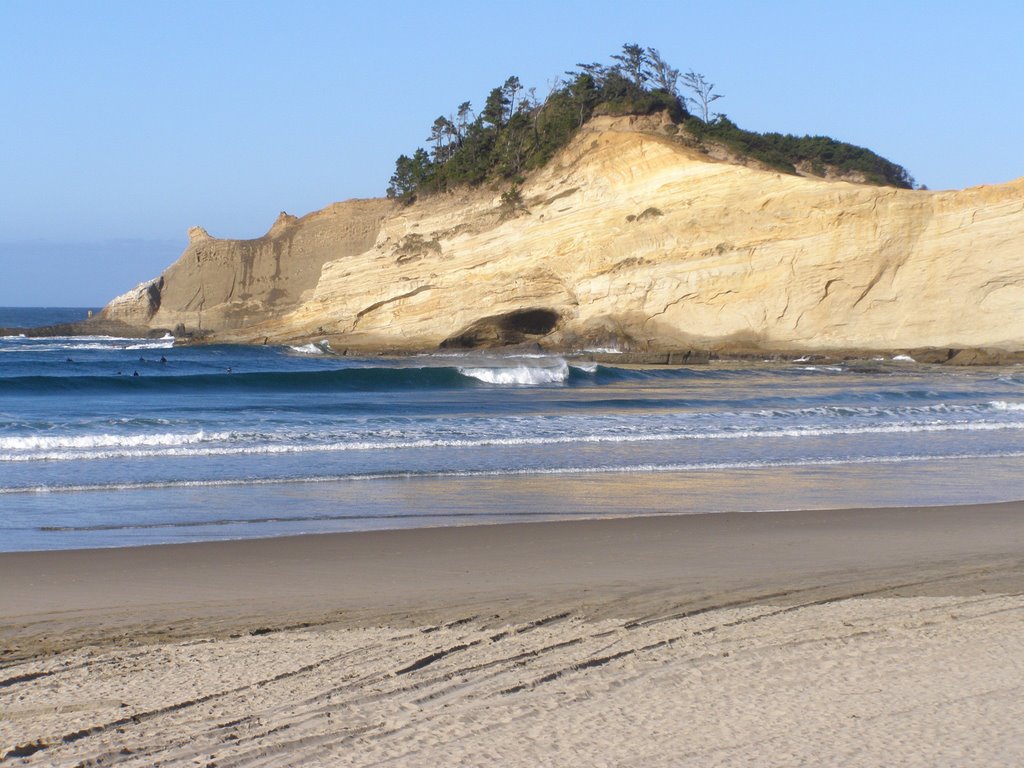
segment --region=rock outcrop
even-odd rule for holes
[[[431,350],[443,344],[465,346],[536,342],[549,349],[702,350],[720,348],[813,351],[836,349],[888,350],[926,347],[1024,350],[1024,181],[945,192],[913,191],[778,174],[712,158],[658,130],[638,130],[629,118],[598,118],[590,122],[558,157],[521,186],[521,205],[503,204],[500,189],[440,195],[405,206],[385,200],[347,201],[298,219],[283,214],[264,237],[248,241],[220,240],[195,227],[184,255],[156,280],[112,301],[102,317],[144,329],[166,329],[234,342],[285,341],[328,337],[336,347],[370,351]]]
[[[189,244],[184,254],[159,277],[116,298],[101,312],[101,318],[144,328],[165,328],[214,338],[223,333],[245,333],[246,328],[283,316],[312,295],[324,264],[333,260],[351,258],[372,248],[382,223],[393,207],[387,200],[366,200],[336,204],[300,219],[282,212],[265,236],[252,240],[222,240],[211,237],[201,226],[189,229]]]

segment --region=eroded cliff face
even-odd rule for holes
[[[737,344],[792,351],[845,348],[980,347],[1024,349],[1024,181],[952,192],[909,191],[777,174],[714,159],[682,145],[647,123],[642,131],[628,119],[594,119],[556,160],[525,182],[521,206],[503,205],[498,191],[437,196],[406,207],[382,200],[344,202],[300,219],[282,217],[265,237],[252,241],[216,240],[197,230],[183,256],[156,281],[110,303],[104,316],[141,327],[204,331],[221,340],[256,342],[329,337],[335,346],[372,351],[409,350],[536,341],[548,348],[695,349]]]
[[[200,226],[189,230],[189,244],[183,255],[155,280],[139,286],[112,301],[103,311],[103,318],[138,327],[176,329],[212,335],[245,329],[285,314],[311,295],[325,263],[358,255],[373,246],[381,226],[393,206],[386,200],[356,200],[335,204],[300,219],[282,212],[265,236],[251,240],[229,240],[213,238]]]

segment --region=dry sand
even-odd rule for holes
[[[130,549],[0,555],[0,763],[15,765],[672,765],[1024,765],[1024,503],[968,507],[710,515],[347,534]]]

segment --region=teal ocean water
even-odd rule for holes
[[[886,359],[846,367],[800,363],[634,369],[547,355],[428,355],[396,359],[334,357],[325,343],[297,347],[175,346],[174,339],[30,338],[15,334],[0,339],[0,551],[115,546],[333,531],[649,514],[981,502],[1024,498],[1024,372],[1022,368],[951,369]],[[0,310],[0,328],[80,319],[86,310]]]

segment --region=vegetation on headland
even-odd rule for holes
[[[706,124],[696,120],[687,121],[686,126],[698,140],[709,140],[719,143],[736,155],[754,159],[773,169],[788,173],[796,173],[798,168],[803,172],[822,177],[829,175],[860,177],[865,183],[910,189],[916,186],[913,177],[901,166],[886,159],[867,149],[824,136],[806,136],[800,137],[772,132],[761,134],[739,128],[724,115],[719,115],[713,122]]]
[[[737,157],[748,158],[781,172],[846,176],[874,184],[913,188],[914,180],[904,168],[862,147],[819,136],[797,136],[774,133],[761,134],[739,128],[723,114],[711,112],[711,104],[724,97],[714,92],[715,86],[694,70],[684,73],[668,64],[656,49],[627,43],[608,63],[579,64],[559,79],[542,99],[534,88],[524,88],[518,77],[510,75],[501,86],[492,89],[478,113],[469,101],[461,103],[454,113],[436,118],[427,137],[430,146],[399,157],[386,194],[391,198],[410,203],[420,195],[489,182],[519,184],[526,173],[544,166],[588,120],[597,115],[645,115],[667,112],[678,140],[706,147],[715,143]]]

